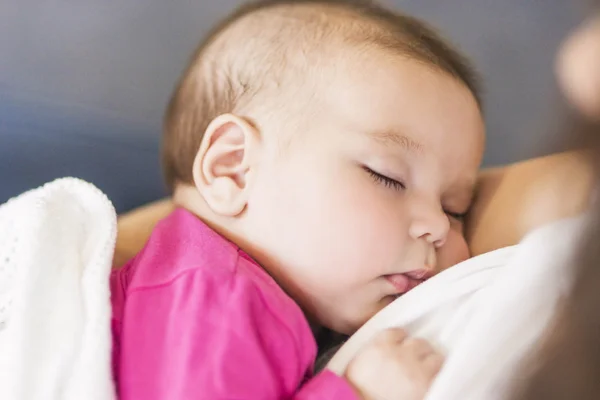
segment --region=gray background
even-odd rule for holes
[[[0,0],[0,202],[22,191],[61,176],[78,176],[94,183],[107,193],[120,212],[164,195],[158,162],[158,146],[163,109],[177,77],[202,34],[216,21],[241,2],[232,0],[163,1],[159,0],[84,1],[50,0]],[[485,160],[486,165],[500,164],[543,153],[549,146],[538,146],[537,142],[552,143],[556,134],[551,118],[557,98],[553,74],[553,58],[560,41],[580,18],[572,2],[561,0],[387,0],[388,4],[429,20],[473,59],[484,75],[488,144]]]

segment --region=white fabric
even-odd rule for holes
[[[78,179],[65,178],[26,193],[0,206],[0,398],[6,400],[110,400],[115,398],[111,375],[110,295],[108,281],[116,235],[116,214],[109,200],[95,187]]]
[[[578,244],[583,222],[580,218],[558,222],[535,231],[517,246],[498,250],[466,261],[438,275],[397,300],[374,317],[349,340],[332,359],[328,367],[341,374],[357,351],[378,331],[388,327],[403,326],[410,334],[427,339],[447,354],[446,363],[429,391],[427,400],[485,400],[506,399],[512,384],[517,378],[522,361],[534,351],[554,315],[557,305],[569,290],[571,280],[570,257]]]

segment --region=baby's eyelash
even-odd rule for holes
[[[376,183],[380,183],[389,188],[399,191],[405,190],[406,188],[405,184],[396,180],[383,175],[376,172],[367,167],[363,167],[365,171],[369,173]]]
[[[466,212],[464,213],[458,213],[445,210],[444,212],[450,217],[459,221],[463,221],[465,218],[467,214]]]
[[[363,169],[368,173],[369,173],[376,183],[382,184],[387,187],[398,191],[402,191],[406,189],[406,187],[404,183],[388,177],[374,171],[368,167],[364,166],[363,165]],[[458,221],[464,221],[467,214],[467,212],[460,213],[447,210],[444,210],[444,213],[450,217]]]

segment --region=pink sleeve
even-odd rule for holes
[[[308,381],[300,388],[306,374],[293,335],[268,309],[254,289],[236,281],[217,282],[197,272],[186,272],[166,285],[133,291],[127,297],[121,329],[120,352],[117,370],[117,385],[120,400],[241,399],[277,399],[294,398],[300,400],[324,399],[355,400],[356,396],[345,381],[330,372],[325,372]]]

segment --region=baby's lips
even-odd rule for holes
[[[411,279],[404,274],[392,274],[390,275],[386,275],[385,277],[395,288],[398,294],[402,294],[411,289]]]
[[[414,270],[415,271],[406,272],[405,275],[412,279],[417,280],[423,281],[428,279],[435,275],[433,269],[425,268],[424,269]]]
[[[408,291],[413,289],[425,281],[421,280],[416,280],[411,279],[409,283]]]

